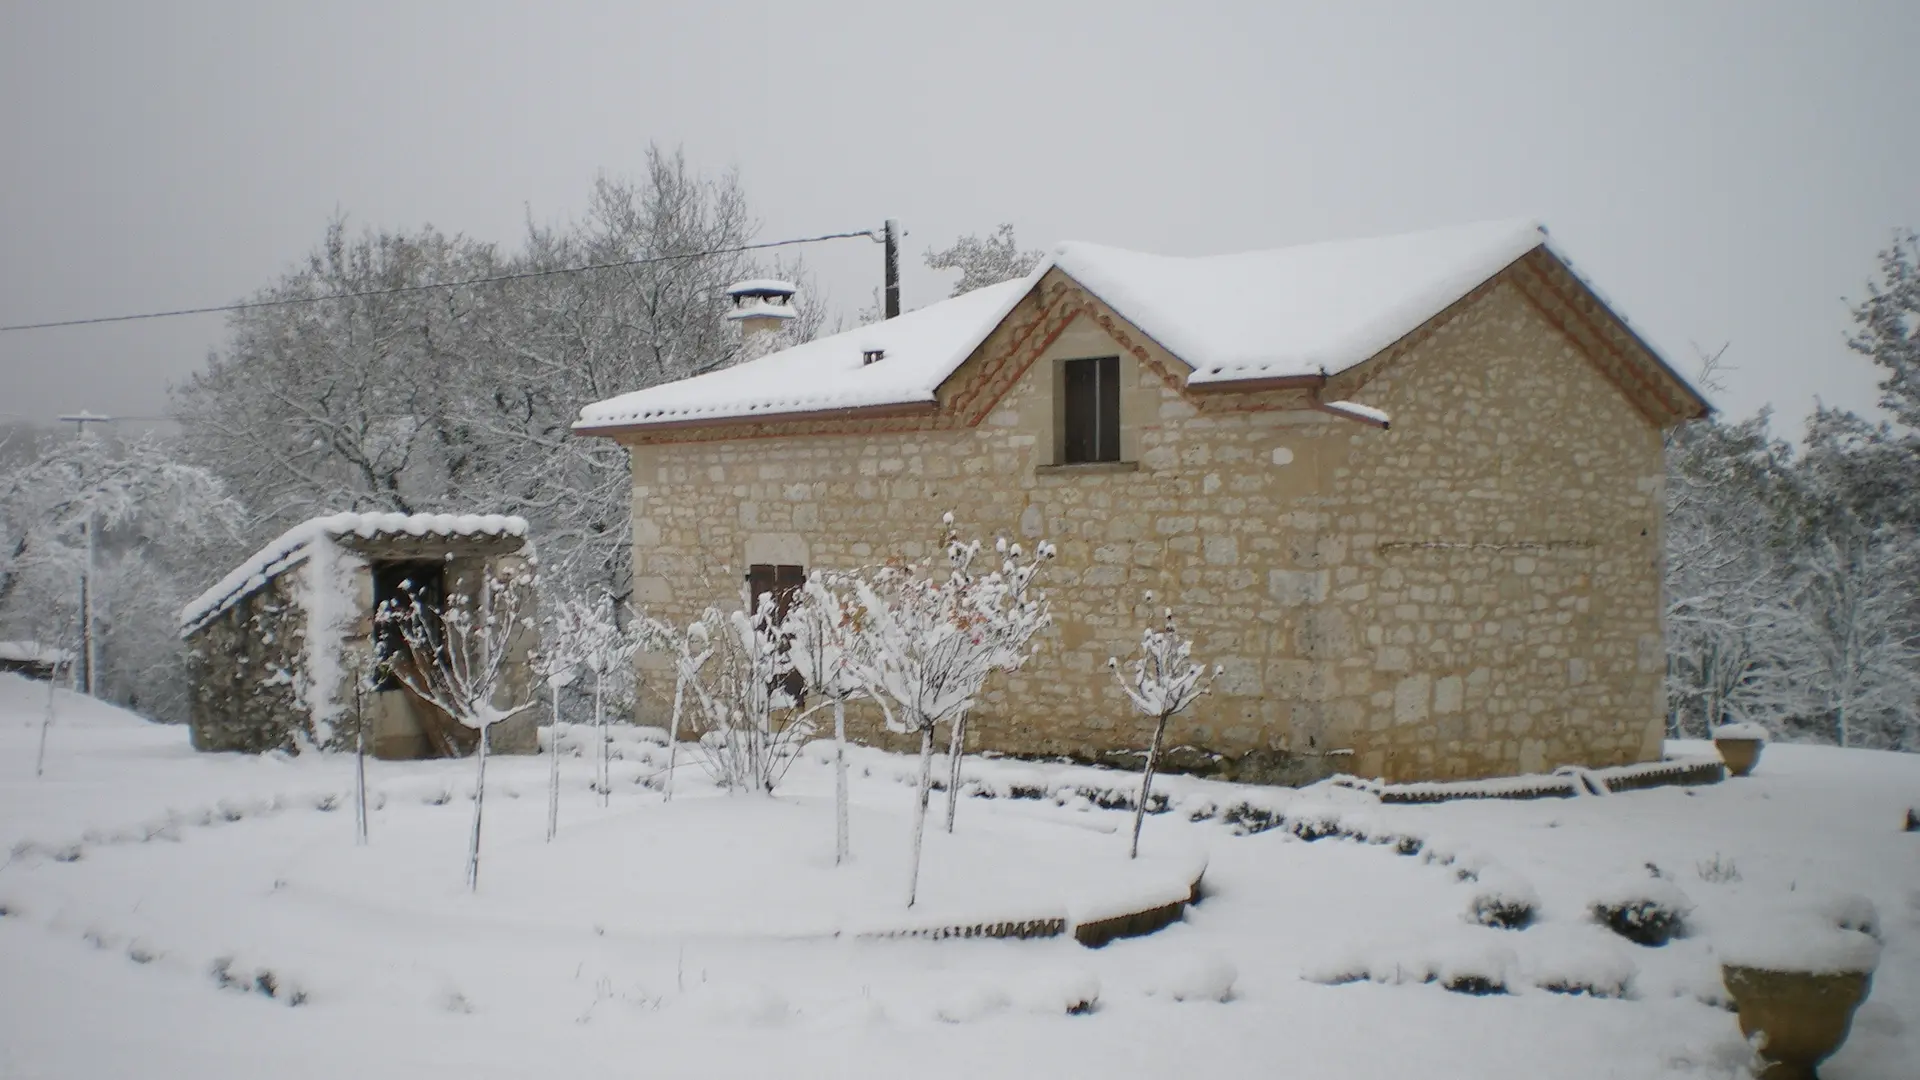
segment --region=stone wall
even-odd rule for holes
[[[328,572],[341,575],[355,614],[341,625],[334,643],[340,676],[332,694],[339,713],[331,725],[315,725],[311,703],[302,701],[296,687],[305,678],[308,618],[300,603],[300,575],[315,572],[315,562],[301,563],[235,604],[191,636],[190,671],[193,689],[191,727],[193,746],[203,751],[292,751],[316,744],[332,750],[353,750],[358,724],[365,723],[369,753],[388,760],[435,756],[425,728],[429,706],[402,689],[355,693],[355,673],[368,669],[373,651],[373,582],[371,566],[365,555],[337,550],[325,563]],[[464,555],[448,559],[448,593],[476,597],[483,569],[509,573],[526,565],[520,554],[488,556]],[[539,710],[535,709],[494,727],[489,744],[495,753],[536,753]],[[529,628],[516,634],[513,659],[504,674],[501,700],[524,699],[535,679],[527,658],[539,635]]]
[[[294,599],[294,579],[284,574],[238,602],[190,636],[190,741],[196,750],[256,753],[297,750],[297,734],[312,738],[310,719],[295,690],[292,675],[300,664],[306,615]]]
[[[1391,413],[1391,431],[1314,410],[1305,391],[1278,386],[1242,393],[1188,393],[1179,388],[1184,367],[1067,279],[1051,274],[943,388],[940,415],[887,421],[779,423],[633,435],[636,600],[651,614],[683,622],[708,603],[739,604],[746,563],[766,560],[845,569],[931,550],[949,508],[965,534],[1054,540],[1060,555],[1041,579],[1057,617],[1025,671],[993,683],[971,729],[976,748],[1121,761],[1146,743],[1148,724],[1130,713],[1104,664],[1127,655],[1162,603],[1174,607],[1199,656],[1224,668],[1215,690],[1169,733],[1188,764],[1212,764],[1232,775],[1293,781],[1342,770],[1395,780],[1472,778],[1579,764],[1599,767],[1657,757],[1661,736],[1660,517],[1663,475],[1661,430],[1507,272],[1428,327],[1411,345],[1370,363],[1351,398]],[[1056,466],[1054,371],[1066,358],[1121,355],[1125,465]],[[658,723],[672,684],[658,679],[640,704],[644,720]]]

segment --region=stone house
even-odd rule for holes
[[[713,373],[588,405],[575,430],[620,441],[632,453],[635,602],[677,621],[818,567],[850,568],[928,551],[950,509],[965,533],[1054,540],[1060,555],[1042,578],[1057,620],[1025,671],[995,683],[973,723],[974,749],[1135,762],[1148,730],[1119,695],[1105,661],[1127,655],[1160,605],[1170,605],[1223,675],[1173,734],[1188,767],[1289,783],[1339,770],[1394,780],[1469,778],[1651,760],[1661,753],[1663,432],[1708,413],[1708,405],[1580,275],[1534,223],[1504,223],[1216,257],[1175,258],[1067,243],[1028,276]]]
[[[376,640],[375,614],[386,601],[414,595],[429,603],[455,597],[477,598],[482,582],[516,574],[532,560],[525,521],[518,517],[346,513],[312,519],[287,531],[187,606],[181,614],[182,635],[190,643],[191,735],[194,748],[206,751],[296,751],[304,746],[351,750],[364,723],[369,753],[395,760],[470,753],[477,737],[386,675],[368,692],[355,692],[360,674],[371,670]],[[537,749],[536,717],[531,711],[494,727],[490,745],[496,753],[531,753]],[[505,671],[509,692],[532,684],[529,656],[538,633],[527,629],[510,646],[516,659]]]

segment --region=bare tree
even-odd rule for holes
[[[1144,630],[1137,658],[1131,663],[1131,678],[1122,675],[1117,657],[1108,661],[1123,692],[1138,712],[1154,719],[1155,725],[1144,762],[1141,790],[1135,809],[1129,858],[1137,858],[1139,839],[1169,721],[1206,693],[1213,673],[1191,659],[1192,641],[1177,630],[1171,608],[1166,608],[1162,627]],[[1145,594],[1146,604],[1153,604],[1153,593]]]
[[[416,697],[463,726],[478,731],[476,783],[467,870],[467,888],[477,890],[486,765],[492,727],[534,707],[531,682],[507,677],[510,661],[527,653],[527,638],[533,634],[531,575],[508,571],[505,575],[483,574],[472,593],[456,590],[440,605],[429,604],[407,589],[405,599],[388,602],[378,617],[395,632],[382,638],[384,662],[397,680]]]

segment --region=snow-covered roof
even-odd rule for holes
[[[60,665],[66,665],[73,662],[75,655],[71,650],[44,645],[30,641],[0,641],[0,662]]]
[[[730,296],[792,295],[798,291],[794,283],[781,279],[763,278],[738,282],[728,287],[726,294]]]
[[[585,430],[701,419],[728,418],[934,401],[934,391],[1027,291],[1028,281],[1012,281],[980,289],[888,320],[818,339],[741,364],[687,379],[630,393],[586,406],[576,427]],[[863,352],[884,349],[885,359],[865,365]]]
[[[305,559],[315,541],[354,538],[372,540],[408,537],[429,537],[454,540],[526,536],[528,522],[519,516],[379,513],[346,513],[312,518],[287,530],[182,609],[179,622],[184,632],[191,632]]]
[[[983,288],[880,323],[802,344],[735,367],[615,397],[585,406],[575,428],[582,431],[932,402],[936,391],[1043,275],[1057,267],[1195,370],[1187,382],[1199,385],[1333,374],[1363,362],[1405,336],[1533,249],[1546,245],[1570,269],[1572,262],[1550,244],[1544,226],[1525,220],[1475,224],[1382,238],[1328,242],[1237,254],[1193,257],[1155,255],[1078,242],[1065,243],[1023,280]],[[885,360],[863,367],[862,353],[884,348]]]
[[[1054,256],[1054,264],[1192,368],[1191,385],[1337,372],[1362,362],[1386,348],[1546,240],[1544,230],[1532,221],[1509,221],[1457,227],[1383,238],[1326,242],[1231,255],[1188,257],[1154,255],[1083,243],[1065,243]]]

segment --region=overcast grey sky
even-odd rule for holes
[[[1790,430],[1815,401],[1871,408],[1874,370],[1845,350],[1846,298],[1859,296],[1893,227],[1920,224],[1920,146],[1910,135],[1920,95],[1920,3],[1741,3],[987,3],[91,3],[0,0],[0,324],[226,302],[253,290],[312,247],[336,210],[363,224],[437,227],[511,244],[528,214],[551,222],[577,215],[596,172],[634,173],[650,140],[683,147],[697,166],[739,169],[769,239],[904,222],[908,307],[943,296],[947,282],[918,263],[924,248],[1010,220],[1028,247],[1074,238],[1181,255],[1222,252],[1514,216],[1538,216],[1608,295],[1685,369],[1693,348],[1728,342],[1734,371],[1716,403],[1736,417],[1773,402]],[[217,316],[0,335],[0,421],[75,409],[150,414],[220,338]],[[861,240],[808,249],[835,308],[856,309],[879,279],[879,249]]]

